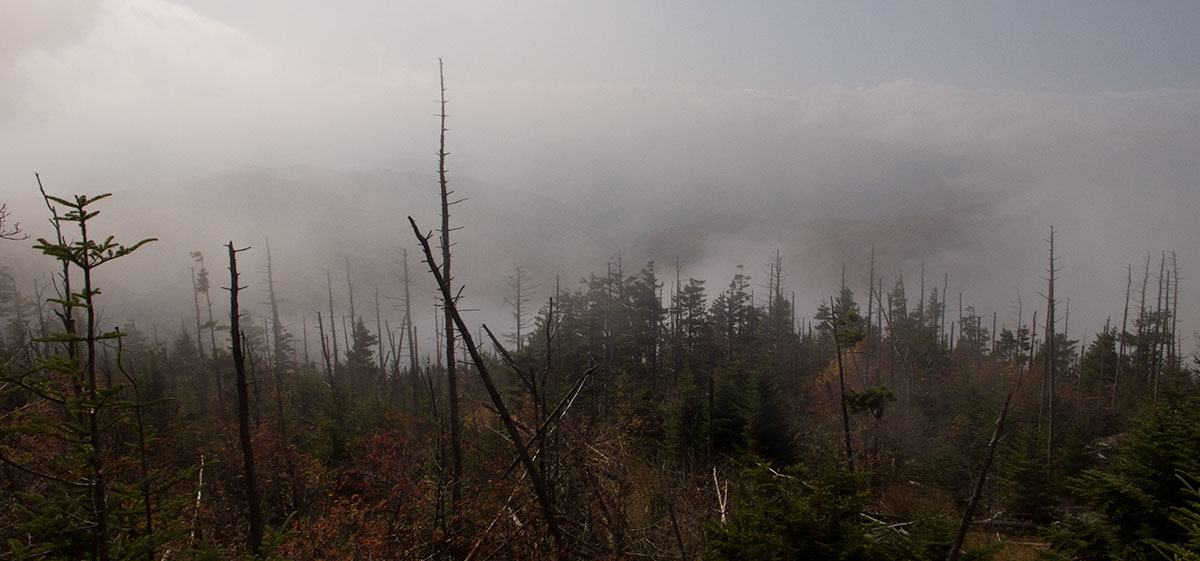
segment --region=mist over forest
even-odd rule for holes
[[[1185,560],[1200,556],[1196,487],[1200,477],[1200,334],[1191,278],[1200,259],[1200,71],[1200,10],[1190,6],[861,5],[850,6],[598,5],[583,3],[424,6],[366,0],[338,9],[313,1],[84,0],[9,4],[0,27],[0,544],[0,557],[19,559],[522,559]]]
[[[500,162],[468,121],[454,126],[448,137],[452,147],[450,186],[468,200],[454,210],[466,229],[460,236],[467,295],[489,324],[504,325],[503,297],[509,268],[521,265],[540,286],[549,287],[556,277],[569,286],[620,256],[633,267],[653,260],[663,272],[679,263],[684,275],[725,283],[742,264],[753,278],[764,274],[777,249],[783,255],[789,286],[803,307],[812,309],[839,285],[844,263],[849,285],[864,293],[870,249],[874,244],[882,276],[892,282],[903,269],[916,276],[921,266],[970,303],[1014,324],[1017,299],[1032,300],[1044,277],[1043,249],[1050,225],[1058,228],[1065,268],[1062,280],[1080,326],[1095,325],[1116,314],[1128,265],[1144,266],[1146,256],[1172,250],[1183,264],[1190,263],[1198,227],[1182,210],[1199,197],[1190,186],[1200,172],[1182,147],[1197,145],[1197,104],[1170,103],[1149,108],[1140,96],[1059,96],[977,91],[902,82],[866,92],[817,92],[812,99],[762,99],[746,93],[689,107],[690,94],[662,101],[664,128],[548,145],[536,134],[516,162]],[[348,257],[368,288],[394,297],[400,249],[415,249],[404,217],[412,215],[430,228],[438,221],[434,160],[424,166],[341,169],[322,166],[238,166],[204,175],[149,182],[132,173],[126,185],[100,177],[94,191],[118,194],[101,220],[112,220],[114,234],[156,236],[162,241],[146,250],[153,278],[131,270],[131,278],[156,281],[134,289],[151,325],[172,326],[187,313],[189,251],[213,252],[230,239],[259,247],[270,237],[281,264],[298,286],[280,287],[289,297],[308,302],[323,291],[323,269],[344,269]],[[44,214],[33,179],[13,176],[10,212],[30,230],[45,235]],[[89,180],[62,179],[50,170],[42,172],[51,192],[91,192]],[[31,253],[11,244],[2,248],[29,280],[39,270]],[[979,122],[953,122],[965,103]],[[830,104],[859,106],[836,114],[821,110]],[[1093,117],[1075,104],[1091,104],[1104,118]],[[1135,140],[1123,132],[1132,125],[1141,131]],[[432,307],[432,286],[422,294]],[[956,132],[970,126],[972,139]],[[634,94],[613,93],[622,102]]]

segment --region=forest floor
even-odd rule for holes
[[[1033,561],[1039,558],[1039,552],[1049,547],[1049,543],[1045,541],[1038,535],[1002,535],[994,533],[972,532],[967,537],[967,550],[978,547],[997,546],[999,550],[995,551],[994,561]]]

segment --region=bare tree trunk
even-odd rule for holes
[[[1056,257],[1054,251],[1054,228],[1051,226],[1049,242],[1050,255],[1049,259],[1048,276],[1047,311],[1045,335],[1046,342],[1044,352],[1046,364],[1047,412],[1047,469],[1053,468],[1055,432],[1055,409],[1054,405],[1055,375],[1056,362],[1055,357],[1055,280],[1056,274],[1059,269],[1056,265]]]
[[[461,335],[463,342],[506,429],[519,459],[529,476],[555,547],[560,548],[565,552],[566,542],[558,527],[555,513],[542,473],[529,455],[519,430],[508,411],[500,394],[492,380],[486,363],[480,355],[467,327],[458,312],[448,279],[440,273],[429,245],[428,238],[422,235],[415,222],[410,216],[409,220],[414,232],[421,244],[431,271],[440,289],[449,317]]]
[[[868,283],[868,302],[866,330],[865,368],[869,374],[872,370],[873,326],[873,313],[875,302],[873,286],[874,282],[875,258],[875,245],[872,241],[869,266]],[[873,382],[876,387],[881,384],[878,368],[876,364],[874,372]]]
[[[449,397],[448,403],[450,420],[451,444],[453,475],[451,487],[451,518],[456,517],[461,501],[462,455],[462,431],[459,407],[458,385],[455,352],[455,329],[453,321],[454,295],[447,289],[444,293],[444,311],[443,322],[447,378]],[[442,268],[441,275],[448,288],[453,280],[451,273],[450,206],[460,201],[450,201],[445,165],[447,153],[445,149],[446,129],[446,104],[443,63],[439,58],[439,70],[441,94],[440,129],[440,141],[438,154],[441,207],[441,238]],[[464,337],[469,335],[464,332]]]
[[[272,373],[275,386],[275,398],[278,417],[277,422],[277,429],[284,447],[283,453],[290,484],[290,499],[293,512],[297,511],[299,503],[298,479],[296,475],[295,463],[292,454],[284,404],[284,388],[283,375],[286,368],[287,359],[285,345],[280,343],[286,338],[279,313],[278,301],[274,286],[272,258],[268,239],[266,240],[268,289],[271,311],[271,332],[275,343],[274,348]],[[307,350],[305,354],[307,362]]]
[[[274,284],[272,260],[268,239],[266,242],[268,291],[271,310],[271,334],[274,341],[273,364],[277,377],[286,369],[287,364],[286,345],[282,344],[287,338],[280,318],[278,302]]]
[[[841,408],[843,425],[847,467],[849,471],[854,472],[853,452],[852,448],[848,407],[846,401],[846,389],[842,355],[842,350],[838,336],[839,320],[836,307],[833,299],[831,297],[831,313],[833,313],[833,333],[837,358],[839,378]]]
[[[1151,374],[1153,382],[1153,401],[1157,403],[1159,392],[1159,384],[1161,372],[1161,351],[1163,331],[1163,318],[1162,313],[1163,305],[1162,298],[1164,292],[1165,252],[1163,252],[1160,264],[1160,274],[1158,278],[1158,293],[1156,297],[1156,306],[1155,310],[1151,362]]]
[[[676,276],[674,290],[672,298],[672,330],[673,364],[673,382],[677,385],[679,374],[682,368],[683,360],[682,327],[681,323],[682,317],[682,311],[680,307],[682,294],[681,275],[681,268],[679,258],[676,256],[675,268]]]
[[[152,483],[146,432],[142,409],[144,405],[138,385],[135,379],[128,373],[123,364],[123,351],[122,338],[117,338],[117,354],[116,365],[118,370],[126,380],[133,392],[134,396],[133,406],[138,446],[140,477],[139,487],[141,492],[143,517],[145,526],[145,536],[154,536],[152,493]],[[148,561],[153,561],[156,557],[156,547],[152,541],[147,548],[146,557]]]
[[[513,274],[509,279],[509,302],[513,307],[512,315],[515,325],[515,333],[510,340],[515,346],[517,351],[522,351],[524,339],[524,332],[529,322],[527,315],[527,307],[530,302],[528,280],[519,265],[515,265]]]
[[[98,387],[96,369],[96,313],[93,297],[98,291],[93,290],[91,275],[93,262],[90,255],[85,253],[79,264],[83,272],[86,327],[86,364],[87,392],[89,405],[88,420],[88,443],[91,448],[89,458],[92,469],[92,481],[93,503],[96,519],[95,533],[97,540],[97,556],[100,561],[106,561],[110,558],[109,541],[107,490],[107,480],[103,462],[99,414]],[[80,219],[79,224],[83,245],[89,244],[85,219]]]
[[[938,327],[945,336],[945,319],[947,312],[948,290],[948,273],[944,273],[943,287],[941,298],[941,319]],[[960,303],[960,317],[961,315],[961,301]],[[953,338],[953,333],[951,333],[949,337]],[[961,326],[961,317],[959,326]]]
[[[1174,292],[1170,309],[1171,322],[1170,353],[1170,364],[1175,365],[1179,360],[1178,349],[1177,345],[1179,341],[1177,334],[1178,303],[1180,279],[1176,253],[1172,251],[1171,256],[1174,284]]]
[[[353,326],[357,318],[355,311],[353,287],[351,275],[349,256],[345,256],[346,271],[346,275],[348,291],[349,308],[350,316],[349,321],[351,326]]]
[[[377,348],[379,367],[381,376],[386,376],[387,371],[386,366],[386,360],[383,343],[384,339],[383,322],[381,315],[380,307],[379,292],[377,287],[375,293],[375,306],[377,325]]]
[[[1097,386],[1097,407],[1099,405],[1103,391],[1103,382],[1105,367],[1105,360],[1107,353],[1107,343],[1101,341],[1102,345],[1100,349],[1100,361]],[[1105,318],[1104,337],[1107,337],[1111,331],[1111,316]],[[1083,366],[1083,362],[1081,357],[1080,376],[1082,380]]]
[[[318,327],[321,344],[321,350],[324,366],[324,371],[326,378],[326,382],[331,388],[334,386],[333,371],[329,349],[327,344],[327,340],[325,336],[321,312],[317,312]]]
[[[199,303],[195,272],[195,268],[189,268],[192,280],[192,289],[195,309],[196,331],[197,352],[203,357],[202,336],[202,329],[201,312]]]
[[[326,270],[327,278],[327,284],[329,311],[332,353],[332,359],[333,369],[336,370],[339,365],[339,358],[338,343],[336,335],[336,323],[334,309],[334,302],[333,298],[331,274],[329,270]]]
[[[228,245],[229,265],[231,284],[230,289],[230,330],[233,360],[235,367],[238,401],[239,436],[242,450],[244,473],[249,512],[249,532],[247,538],[247,546],[249,553],[256,556],[260,553],[263,537],[263,519],[255,469],[255,464],[249,424],[249,401],[247,380],[239,321],[238,293],[241,288],[238,284],[236,253],[244,250],[236,250],[231,240]]]
[[[988,453],[977,480],[971,497],[965,510],[953,545],[947,557],[947,561],[957,561],[961,554],[961,549],[981,496],[988,472],[995,456],[995,452],[1001,437],[1007,414],[1012,397],[1011,391],[1007,397],[989,445]]]
[[[1150,262],[1151,256],[1148,252],[1144,268],[1144,276],[1140,291],[1140,300],[1136,336],[1138,356],[1135,361],[1135,372],[1139,380],[1149,375],[1143,370],[1145,358],[1146,334],[1146,292],[1148,284]]]
[[[1127,287],[1125,293],[1125,300],[1119,344],[1118,362],[1117,362],[1112,390],[1111,406],[1115,409],[1116,405],[1118,384],[1125,361],[1125,347],[1127,336],[1127,324],[1130,294],[1132,278],[1131,265],[1127,265]]]
[[[217,348],[215,339],[216,323],[213,314],[211,297],[208,284],[206,283],[204,288],[208,317],[208,324],[210,336],[210,351],[214,360],[216,359]],[[206,270],[204,263],[203,256],[197,252],[198,259],[202,272]],[[220,377],[218,377],[218,391],[221,391]]]
[[[344,341],[348,362],[349,360],[349,354],[352,348],[350,338],[350,332],[353,324],[350,324],[350,327],[347,326],[347,320],[346,315],[342,316],[343,330],[343,343]],[[351,386],[353,387],[355,380],[354,378],[349,378],[351,382]]]
[[[404,321],[408,339],[411,384],[412,388],[412,415],[418,415],[420,407],[420,370],[416,344],[416,335],[414,329],[411,312],[411,299],[410,294],[411,284],[408,271],[407,248],[402,251],[403,261],[404,287],[404,300],[405,312]]]

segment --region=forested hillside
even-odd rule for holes
[[[468,325],[453,304],[431,319],[426,306],[402,297],[399,326],[383,320],[371,280],[325,270],[326,301],[280,303],[269,245],[265,280],[236,271],[244,242],[233,239],[223,254],[194,252],[191,288],[181,289],[196,311],[169,333],[107,322],[102,302],[129,287],[99,284],[101,270],[154,267],[137,259],[153,239],[116,240],[90,226],[97,213],[122,205],[118,197],[45,197],[55,237],[24,240],[17,224],[3,224],[4,245],[33,245],[53,283],[20,286],[11,267],[0,267],[3,416],[0,445],[0,526],[10,559],[948,559],[1191,559],[1200,552],[1196,488],[1200,470],[1200,401],[1187,329],[1177,321],[1182,271],[1169,250],[1128,268],[1128,290],[1112,297],[1123,313],[1073,340],[1066,298],[1054,288],[1061,265],[1052,228],[1046,227],[1044,290],[1020,303],[1013,323],[950,296],[939,271],[882,273],[872,258],[867,282],[844,281],[817,309],[798,309],[780,250],[763,246],[764,271],[737,266],[722,278],[686,278],[675,263],[600,263],[601,273],[538,287],[516,266],[487,264],[495,275],[509,278],[511,319],[503,325]],[[403,286],[432,285],[452,304],[469,289],[449,270],[455,226],[446,212],[442,223],[415,221],[404,247]],[[298,334],[280,320],[283,305],[310,310]],[[266,284],[267,302],[246,295],[248,284]],[[443,210],[456,201],[441,175]]]

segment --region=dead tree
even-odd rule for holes
[[[437,283],[450,320],[457,329],[496,410],[507,431],[518,458],[528,474],[554,545],[565,549],[566,544],[558,527],[554,510],[542,472],[534,462],[528,452],[522,436],[492,379],[486,362],[479,353],[468,328],[458,312],[449,281],[440,271],[430,248],[429,239],[432,235],[422,235],[414,220],[409,216],[410,224],[423,249],[427,263]],[[453,356],[449,354],[448,359],[453,360]]]
[[[838,309],[832,297],[831,300],[832,325],[836,351],[839,377],[841,409],[843,425],[847,467],[849,471],[854,472],[854,466],[848,407],[846,401],[846,389],[842,353],[842,346],[841,319],[838,314],[846,311]]]
[[[513,307],[512,316],[515,326],[515,333],[508,338],[519,353],[523,347],[523,332],[530,327],[532,320],[528,316],[528,305],[531,300],[529,292],[533,287],[529,286],[529,282],[522,269],[519,265],[514,265],[514,272],[509,278],[509,294],[504,300]]]
[[[284,384],[283,377],[287,364],[287,342],[290,336],[286,334],[280,318],[278,300],[274,284],[272,258],[268,239],[266,241],[268,294],[271,311],[271,333],[274,340],[272,377],[275,385],[275,399],[278,416],[277,427],[281,440],[286,444],[283,453],[291,485],[290,497],[293,511],[297,511],[299,507],[299,493],[296,489],[298,482],[294,460],[289,442],[290,438],[284,403]],[[304,358],[307,364],[307,351]]]
[[[416,336],[414,329],[411,311],[411,283],[409,275],[407,255],[407,249],[402,249],[403,258],[404,310],[404,328],[407,333],[410,364],[409,365],[412,389],[412,412],[414,416],[419,412],[420,404],[420,371],[416,343]]]
[[[6,204],[0,204],[0,239],[7,240],[25,240],[28,236],[22,232],[19,223],[14,223],[10,221],[9,214]]]
[[[1150,266],[1151,254],[1147,252],[1146,261],[1144,267],[1144,275],[1140,290],[1140,298],[1136,336],[1136,344],[1135,373],[1139,379],[1145,378],[1147,374],[1144,370],[1145,363],[1146,325],[1147,318],[1146,313],[1146,294],[1148,283]]]
[[[330,352],[328,347],[324,329],[323,319],[320,311],[316,312],[318,327],[318,333],[321,344],[321,352],[327,384],[330,388],[334,388],[333,368],[332,366]]]
[[[461,499],[462,459],[462,431],[459,407],[458,385],[455,352],[455,330],[452,318],[453,303],[448,291],[444,294],[443,309],[444,346],[449,397],[448,403],[451,440],[452,465],[451,500],[451,518],[456,517]],[[452,191],[448,190],[445,162],[448,154],[445,150],[447,105],[443,63],[439,57],[439,71],[441,95],[440,108],[440,141],[438,155],[438,167],[441,207],[441,235],[440,239],[442,256],[441,276],[449,286],[453,279],[451,273],[450,206],[463,200],[450,201],[449,197]]]
[[[336,334],[336,323],[334,311],[334,302],[332,290],[332,283],[330,270],[326,270],[329,311],[329,321],[331,336],[331,349],[333,369],[336,370],[339,365],[339,357],[338,344]]]
[[[1047,465],[1049,469],[1053,467],[1055,430],[1054,415],[1054,400],[1056,357],[1055,340],[1055,286],[1056,274],[1061,268],[1057,266],[1057,258],[1054,251],[1054,228],[1051,226],[1049,241],[1048,292],[1045,296],[1047,301],[1047,311],[1045,331],[1044,335],[1046,343],[1044,348],[1045,364],[1046,412],[1047,418]]]
[[[1171,335],[1170,350],[1170,364],[1175,365],[1179,360],[1178,350],[1179,340],[1177,333],[1178,303],[1180,279],[1176,253],[1171,251],[1171,255],[1172,277],[1174,281],[1172,301],[1170,308],[1171,326],[1170,331]]]
[[[1127,336],[1127,325],[1132,275],[1131,265],[1127,265],[1127,285],[1125,293],[1125,301],[1119,343],[1118,361],[1114,373],[1114,380],[1112,390],[1111,403],[1111,407],[1116,408],[1117,390],[1118,383],[1125,361],[1125,348]]]
[[[867,309],[866,336],[865,369],[868,373],[872,373],[873,343],[873,311],[876,303],[874,289],[873,291],[875,264],[875,245],[872,241],[869,264],[868,279],[868,304]],[[875,365],[873,382],[875,386],[881,385],[881,383],[878,365]]]
[[[972,495],[964,512],[955,540],[946,561],[956,561],[960,557],[962,546],[981,496],[986,479],[995,455],[996,449],[1000,440],[1012,397],[1012,391],[1007,396],[989,445],[988,453],[975,484]]]
[[[268,239],[266,243],[267,263],[267,277],[269,301],[271,312],[271,334],[274,341],[273,358],[273,366],[278,376],[285,370],[287,361],[288,336],[285,332],[279,313],[279,302],[275,288],[271,253]]]
[[[249,402],[247,378],[242,347],[242,335],[240,331],[238,295],[241,288],[238,284],[236,253],[250,248],[235,249],[232,240],[228,244],[230,280],[230,327],[232,354],[235,368],[238,402],[239,437],[242,451],[245,482],[249,514],[249,529],[247,539],[247,549],[253,555],[259,555],[262,545],[264,526],[259,493],[255,471],[255,464],[249,424]]]
[[[191,253],[192,258],[199,264],[200,268],[197,279],[196,290],[205,294],[208,316],[208,321],[207,325],[210,335],[210,349],[213,359],[215,359],[217,350],[215,335],[216,325],[212,310],[212,303],[209,288],[208,273],[204,263],[202,252],[196,251]],[[220,391],[220,379],[218,376],[218,391]]]
[[[200,356],[204,356],[202,341],[202,327],[201,312],[199,302],[199,293],[195,268],[189,268],[191,274],[193,295],[195,311],[196,335],[197,351]]]
[[[351,326],[353,326],[357,318],[355,310],[353,286],[351,278],[351,274],[349,257],[345,256],[347,286],[348,290],[348,301],[349,299],[348,307],[350,315],[349,321]]]
[[[1153,382],[1153,401],[1157,402],[1158,398],[1162,367],[1162,354],[1165,318],[1163,314],[1164,304],[1163,300],[1164,292],[1169,293],[1169,278],[1165,276],[1166,251],[1163,251],[1160,262],[1160,271],[1158,279],[1158,292],[1156,298],[1156,305],[1153,317],[1153,328],[1151,352],[1151,374]]]
[[[380,372],[385,376],[387,371],[386,367],[387,361],[385,355],[383,343],[384,339],[384,323],[381,315],[379,293],[378,287],[376,287],[374,298],[377,324],[377,347],[379,367]]]

